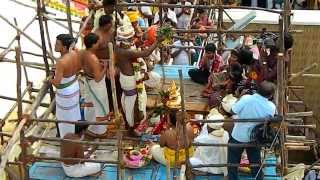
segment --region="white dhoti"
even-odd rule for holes
[[[93,122],[95,122],[97,118],[101,118],[106,117],[109,113],[109,104],[107,91],[105,82],[104,78],[99,82],[94,81],[96,80],[91,80],[85,79],[85,95],[86,93],[85,101],[89,103],[90,101],[93,105],[93,108],[87,107],[85,111],[85,116],[86,120]],[[106,132],[107,126],[105,125],[89,125],[88,130],[96,134],[103,134]]]
[[[79,103],[80,89],[78,81],[76,76],[75,75],[67,78],[63,78],[59,87],[57,88],[56,93],[56,116],[58,120],[75,121],[77,121],[81,119],[80,107]],[[67,133],[75,133],[75,125],[73,124],[59,123],[58,128],[59,126],[60,137],[64,137]]]
[[[167,161],[164,155],[164,148],[160,147],[160,145],[156,144],[158,145],[154,145],[152,146],[150,151],[152,155],[153,159],[160,163],[164,165],[167,165]]]
[[[68,165],[62,163],[62,168],[63,166],[64,171],[67,176],[76,178],[88,176],[95,174],[101,171],[101,164],[97,163],[86,162],[82,164]]]
[[[125,114],[126,119],[130,127],[134,127],[134,107],[138,94],[136,88],[136,81],[135,76],[129,76],[125,75],[120,72],[120,81],[121,87],[123,91],[122,95],[121,100],[122,107]],[[144,118],[146,118],[146,109],[147,95],[144,87],[141,93],[140,93],[138,101],[139,101],[139,110],[143,112]]]

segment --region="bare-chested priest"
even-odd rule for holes
[[[132,26],[122,26],[117,29],[117,45],[115,49],[116,60],[116,64],[120,71],[120,81],[121,87],[123,91],[121,100],[122,108],[125,114],[125,118],[127,122],[129,127],[129,131],[132,133],[136,125],[139,125],[139,121],[146,119],[146,105],[147,97],[143,81],[146,79],[145,75],[147,71],[146,66],[142,58],[144,57],[148,57],[158,45],[162,41],[158,40],[152,44],[149,48],[142,51],[136,50],[133,44],[133,38],[135,33]],[[140,128],[136,128],[136,133],[139,133]]]
[[[56,93],[56,116],[58,120],[75,121],[81,120],[79,100],[80,93],[79,89],[79,85],[77,77],[77,73],[81,70],[81,66],[78,53],[75,51],[71,51],[73,52],[66,53],[56,62],[55,69],[54,78],[49,80],[50,84],[51,83],[57,88]],[[75,125],[73,124],[59,123],[58,128],[59,126],[60,137],[64,137],[68,133],[75,133]],[[71,43],[65,44],[61,43],[66,47],[63,49],[68,49]],[[65,42],[63,37],[61,42]],[[59,47],[56,47],[56,50],[59,50]]]
[[[108,120],[109,109],[108,96],[106,89],[105,81],[105,77],[107,68],[107,64],[105,60],[99,60],[94,53],[100,46],[99,41],[99,36],[93,33],[90,33],[84,37],[84,43],[87,49],[79,51],[80,59],[82,64],[82,68],[84,71],[85,76],[84,80],[85,84],[84,88],[86,92],[87,98],[86,96],[86,101],[92,102],[94,109],[94,117],[87,116],[85,110],[85,116],[88,121],[103,121]],[[89,125],[87,133],[92,136],[98,136],[106,134],[106,125]]]
[[[96,49],[91,51],[98,57],[99,61],[109,60],[110,58],[109,54],[108,43],[114,41],[115,32],[113,28],[113,17],[110,15],[102,15],[99,20],[99,26],[95,31],[94,33],[98,35],[99,37],[98,45]],[[109,103],[109,107],[112,111],[113,109],[112,95],[111,88],[111,83],[108,71],[108,68],[107,71],[105,81],[108,94]],[[119,81],[119,75],[117,72],[115,75],[116,87],[118,100],[120,103],[121,97],[121,93],[122,93]]]

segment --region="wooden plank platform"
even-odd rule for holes
[[[186,110],[190,112],[193,112],[206,113],[210,110],[208,104],[208,98],[205,98],[201,97],[201,93],[205,86],[195,83],[188,79],[184,79],[183,84],[184,84],[185,96],[184,94],[185,100]],[[160,99],[159,90],[153,90],[147,92],[148,95],[147,108],[152,108],[156,106],[160,106],[161,104]],[[167,89],[174,80],[176,84],[175,85],[180,86],[179,80],[177,79],[166,79],[165,86],[164,84],[164,89]]]

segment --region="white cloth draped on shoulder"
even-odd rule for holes
[[[59,87],[57,88],[56,93],[56,116],[58,120],[75,121],[77,121],[81,119],[80,107],[79,101],[80,93],[80,89],[78,81],[76,75],[67,78],[63,78]],[[64,137],[65,134],[70,133],[74,133],[75,131],[75,125],[73,124],[59,123],[59,127],[60,137]]]

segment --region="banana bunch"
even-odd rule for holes
[[[157,35],[158,37],[162,37],[165,39],[162,41],[162,45],[169,45],[173,43],[173,32],[172,28],[168,25],[164,25],[164,26],[158,28],[157,31]]]

